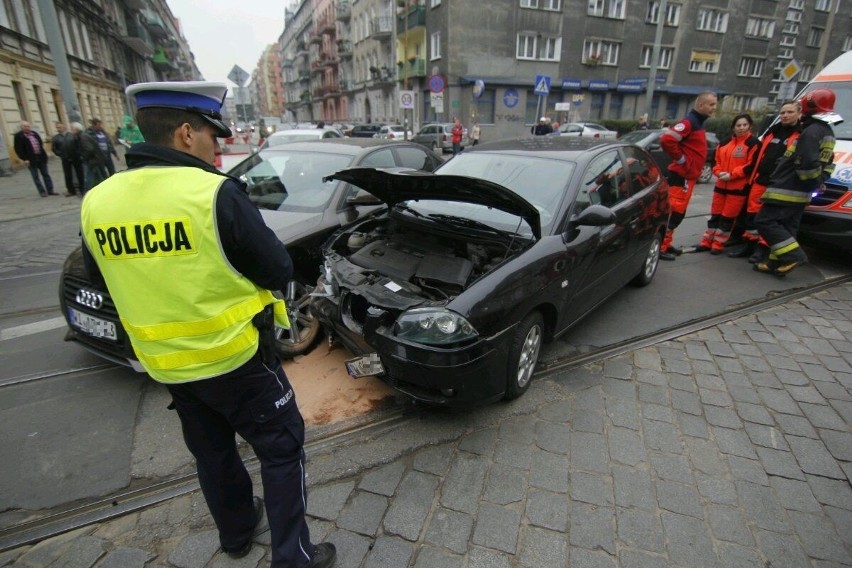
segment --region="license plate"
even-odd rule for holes
[[[370,376],[379,375],[384,373],[384,368],[378,355],[372,352],[372,354],[351,359],[344,361],[349,375],[353,378],[358,378],[366,376]]]
[[[108,339],[114,341],[118,340],[115,323],[83,313],[73,308],[68,308],[70,324],[88,335],[99,338]]]

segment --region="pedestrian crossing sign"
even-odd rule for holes
[[[539,95],[548,95],[550,90],[551,80],[551,76],[537,75],[535,81],[534,94]]]

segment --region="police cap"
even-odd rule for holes
[[[224,83],[200,81],[185,81],[183,82],[151,82],[134,84],[127,87],[126,94],[135,97],[137,108],[169,108],[183,110],[200,115],[215,128],[218,137],[229,137],[233,134],[222,118],[221,111],[227,91],[227,87]]]

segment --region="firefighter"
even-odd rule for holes
[[[770,127],[761,139],[759,150],[755,153],[754,160],[749,167],[750,172],[748,184],[749,192],[746,207],[743,238],[746,242],[728,255],[733,258],[749,257],[751,264],[765,260],[768,255],[769,250],[765,243],[760,242],[759,234],[754,224],[754,219],[761,206],[760,199],[770,181],[770,177],[780,159],[798,137],[800,130],[801,107],[798,101],[784,102],[779,111],[779,121]]]
[[[661,147],[672,160],[668,167],[669,199],[671,210],[668,227],[662,245],[661,260],[675,260],[677,255],[682,254],[682,249],[672,246],[673,232],[683,220],[696,182],[706,162],[707,147],[704,124],[707,118],[716,113],[717,97],[713,92],[705,91],[698,95],[693,107],[686,116],[663,133],[660,139]]]
[[[805,207],[810,203],[812,192],[818,191],[834,170],[833,160],[835,141],[832,125],[843,120],[834,112],[835,94],[831,89],[821,88],[812,91],[803,96],[800,101],[802,112],[802,131],[780,160],[761,199],[762,205],[754,221],[760,235],[770,247],[768,259],[753,265],[756,271],[783,277],[798,266],[807,262],[807,256],[795,239]]]
[[[125,92],[136,99],[137,121],[146,141],[127,150],[127,170],[110,177],[85,196],[81,213],[84,260],[94,282],[105,282],[138,358],[148,374],[168,388],[183,429],[183,437],[196,462],[201,489],[217,527],[222,550],[234,559],[246,556],[251,549],[254,533],[263,515],[264,500],[253,496],[252,481],[240,457],[234,436],[236,432],[252,446],[260,462],[270,530],[273,567],[329,567],[336,561],[332,543],[311,544],[306,519],[304,425],[292,388],[276,354],[274,326],[289,327],[285,306],[270,291],[286,289],[294,268],[287,251],[248,198],[244,184],[213,169],[214,155],[221,153],[218,138],[232,135],[219,114],[228,88],[222,83],[194,82],[165,82],[133,84]]]
[[[749,114],[743,113],[734,117],[731,124],[732,138],[725,144],[718,147],[716,151],[713,173],[717,178],[711,205],[711,215],[707,223],[707,228],[700,242],[696,248],[696,252],[709,251],[713,254],[721,254],[731,234],[735,221],[747,198],[747,170],[759,145],[759,141],[752,133],[753,120]]]

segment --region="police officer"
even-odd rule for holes
[[[182,425],[184,440],[197,461],[199,482],[218,531],[222,550],[235,559],[250,552],[254,531],[263,515],[263,499],[253,496],[251,480],[236,449],[235,432],[250,443],[259,459],[271,535],[272,567],[330,567],[337,556],[332,543],[311,544],[305,517],[304,424],[291,386],[274,350],[273,321],[284,327],[289,325],[283,303],[269,291],[285,289],[294,269],[287,252],[249,200],[243,184],[219,172],[211,165],[221,150],[217,138],[232,135],[219,114],[228,88],[222,83],[176,82],[132,84],[126,92],[137,100],[137,121],[146,141],[129,149],[126,158],[129,169],[109,178],[85,195],[81,213],[85,264],[96,282],[102,278],[112,297],[139,361],[154,379],[167,385]]]

